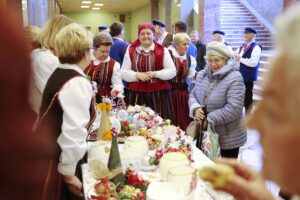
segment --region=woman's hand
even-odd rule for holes
[[[66,176],[65,174],[64,179],[64,181],[67,183],[68,187],[69,190],[74,194],[78,196],[83,196],[82,189],[83,186],[81,181],[75,176]]]
[[[240,163],[239,163],[234,159],[218,159],[220,160],[216,160],[216,162],[226,164],[232,167],[235,171],[235,175],[229,178],[224,187],[220,188],[217,188],[217,189],[225,191],[229,193],[235,197],[235,199],[240,200],[273,200],[275,199],[272,195],[267,189],[264,184],[264,181],[260,174],[254,171],[244,164]]]
[[[196,120],[201,121],[205,118],[205,115],[203,110],[200,106],[199,108],[196,108],[194,112],[194,116]]]
[[[156,71],[150,71],[146,73],[152,78],[155,78],[156,74]]]
[[[152,78],[151,77],[148,73],[141,72],[137,72],[136,74],[136,78],[141,81],[148,81]]]

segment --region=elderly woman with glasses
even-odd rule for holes
[[[300,28],[300,12],[299,14],[300,5],[294,6],[282,17],[276,22],[277,32],[277,54],[272,62],[268,76],[265,80],[264,87],[262,94],[262,100],[256,108],[248,123],[249,127],[259,130],[260,136],[260,140],[263,150],[263,164],[262,175],[252,170],[248,167],[244,165],[231,160],[224,160],[221,162],[231,166],[236,174],[229,179],[224,187],[220,188],[232,194],[235,198],[240,199],[262,200],[266,199],[270,200],[279,199],[271,194],[265,186],[265,180],[271,180],[278,184],[284,193],[293,196],[291,200],[300,200],[300,194],[300,130],[299,132],[300,117],[299,113],[300,107],[300,92],[299,88],[300,80],[300,48],[299,50],[300,40],[299,34]]]
[[[206,46],[207,54],[206,53],[208,66],[203,70],[198,73],[195,82],[195,86],[192,91],[189,98],[189,102],[190,116],[199,121],[200,125],[205,128],[208,122],[214,125],[216,131],[219,135],[219,141],[221,149],[221,157],[231,157],[236,158],[238,157],[239,149],[245,143],[247,138],[246,129],[241,124],[244,117],[243,109],[243,105],[245,93],[245,88],[241,74],[235,68],[235,64],[231,57],[233,56],[231,50],[224,44],[220,42],[211,42]]]
[[[134,105],[136,104],[149,106],[161,116],[166,119],[172,119],[171,87],[168,81],[176,75],[176,69],[169,53],[167,49],[155,41],[153,24],[145,23],[138,26],[138,39],[127,49],[121,69],[122,77],[128,84],[128,90],[126,96],[126,100],[128,104]]]

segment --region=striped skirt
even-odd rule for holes
[[[183,130],[185,131],[188,125],[192,120],[189,116],[189,112],[188,101],[189,95],[187,89],[173,89],[172,92],[173,113],[173,118],[172,118],[174,125],[178,126]]]
[[[125,95],[125,100],[128,105],[144,105],[149,107],[159,114],[163,119],[172,119],[172,105],[171,94],[170,90],[164,90],[153,92],[138,92],[130,90],[127,90],[126,94]]]

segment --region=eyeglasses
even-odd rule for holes
[[[224,58],[219,58],[217,59],[206,59],[207,63],[210,64],[218,64],[225,60]]]

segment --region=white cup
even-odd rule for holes
[[[167,177],[167,181],[179,184],[183,187],[184,193],[186,195],[188,195],[195,191],[197,184],[197,180],[196,169],[190,166],[176,166],[169,169]]]
[[[92,143],[88,150],[88,160],[99,160],[103,162],[103,163],[107,165],[110,151],[110,142],[102,141],[97,141]]]
[[[165,153],[161,159],[159,165],[159,172],[161,179],[165,181],[167,178],[168,172],[170,168],[177,166],[185,166],[190,164],[190,163],[186,155],[182,153],[178,152],[167,152],[169,153]]]
[[[148,155],[149,149],[148,143],[146,139],[144,137],[140,136],[129,136],[131,137],[127,137],[125,142],[124,145],[124,149],[125,151],[129,151],[133,153],[134,154],[136,154],[132,156],[144,157]]]

